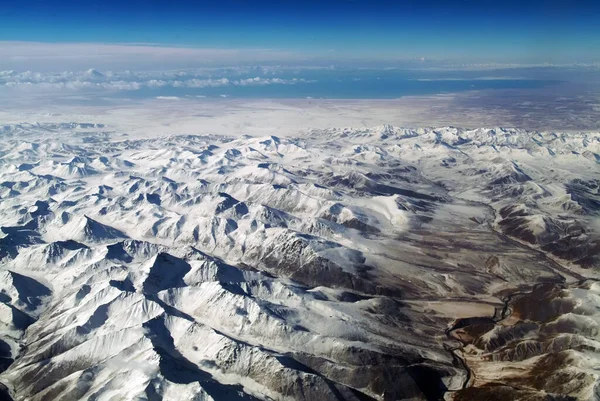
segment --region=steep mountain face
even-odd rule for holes
[[[456,393],[455,400],[487,400],[497,397],[505,399],[526,399],[591,400],[600,398],[600,386],[598,382],[597,366],[600,362],[600,316],[599,307],[600,283],[596,281],[585,281],[567,286],[561,285],[541,285],[528,293],[516,294],[508,300],[500,320],[486,319],[467,319],[457,322],[456,328],[449,332],[466,345],[462,353],[469,367],[475,372],[468,387]]]
[[[313,130],[298,138],[186,135],[131,140],[108,131],[103,124],[4,125],[0,147],[0,399],[6,391],[14,400],[301,400],[574,399],[591,400],[598,397],[598,279],[600,275],[600,133],[540,133],[509,129],[403,129],[387,126],[364,129]]]

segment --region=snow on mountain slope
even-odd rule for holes
[[[495,395],[525,399],[593,399],[598,396],[597,290],[595,281],[600,277],[600,133],[533,133],[516,129],[398,128],[387,125],[368,129],[336,128],[310,131],[301,138],[201,135],[179,135],[130,140],[95,124],[5,124],[0,141],[0,378],[15,400],[384,400],[489,399]]]

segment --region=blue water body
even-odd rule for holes
[[[554,81],[526,80],[462,81],[394,81],[382,79],[383,80],[366,80],[357,82],[349,81],[322,81],[284,85],[244,86],[233,86],[210,88],[188,88],[184,89],[176,88],[147,89],[138,91],[135,95],[145,97],[172,96],[195,96],[218,97],[224,96],[238,98],[314,98],[337,99],[388,99],[414,95],[427,95],[462,92],[472,90],[539,88],[554,85]]]
[[[532,89],[548,87],[559,84],[561,80],[551,77],[534,78],[517,76],[516,72],[510,72],[513,76],[493,76],[494,72],[463,73],[447,72],[415,72],[409,71],[363,70],[336,71],[323,70],[311,71],[279,71],[274,77],[287,80],[298,79],[296,84],[242,85],[227,85],[214,87],[186,88],[168,86],[152,89],[146,88],[119,94],[131,98],[150,98],[162,96],[191,97],[204,96],[208,98],[226,97],[231,98],[312,98],[335,99],[391,99],[406,96],[443,94],[479,90],[512,89]],[[268,79],[272,76],[259,74],[227,77],[232,80],[258,77]]]

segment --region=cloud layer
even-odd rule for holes
[[[155,70],[175,68],[193,68],[207,66],[214,66],[303,62],[309,57],[305,54],[269,49],[223,49],[168,46],[157,46],[146,44],[67,43],[11,42],[0,41],[0,70],[32,70],[39,71],[84,70],[92,66],[104,70],[123,70],[127,69],[138,70]]]
[[[290,85],[313,82],[309,80],[297,78],[263,77],[258,76],[250,77],[239,77],[239,72],[232,75],[231,71],[215,70],[202,70],[194,72],[159,72],[155,73],[135,72],[100,72],[94,69],[90,69],[86,71],[75,72],[67,71],[59,73],[44,73],[28,71],[18,72],[13,70],[7,71],[0,71],[0,90],[9,90],[42,92],[54,90],[91,91],[132,91],[144,89],[177,88],[209,88],[239,86]],[[228,74],[227,77],[214,77],[217,73]]]

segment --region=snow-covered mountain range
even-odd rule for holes
[[[129,139],[101,124],[81,123],[0,125],[0,396],[21,400],[422,400],[453,399],[592,400],[600,398],[600,133],[530,132],[516,129],[402,128],[383,126],[367,129],[340,128],[311,131],[297,138],[212,135],[179,135]]]

